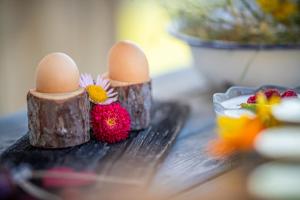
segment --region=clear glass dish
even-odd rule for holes
[[[215,93],[213,96],[213,100],[214,110],[217,115],[225,115],[233,117],[237,117],[243,114],[248,114],[252,115],[254,114],[249,111],[241,108],[240,104],[242,103],[246,103],[249,96],[250,96],[261,90],[272,89],[277,89],[281,92],[282,92],[288,89],[292,89],[295,90],[299,95],[300,91],[300,87],[294,88],[285,87],[281,86],[273,85],[264,85],[264,86],[253,88],[255,87],[247,87],[237,86],[231,87],[224,93]]]

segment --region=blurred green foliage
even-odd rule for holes
[[[195,36],[203,40],[218,40],[230,42],[235,42],[249,44],[291,44],[300,43],[300,0],[188,0],[184,1],[178,0],[159,0],[167,10],[174,21],[180,24],[180,31],[189,35]]]

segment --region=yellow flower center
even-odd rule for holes
[[[106,120],[107,125],[111,127],[115,125],[116,124],[116,120],[114,118],[110,118]]]
[[[100,103],[105,102],[108,98],[107,92],[101,87],[96,85],[91,85],[86,88],[89,95],[89,97],[92,101],[96,103]]]

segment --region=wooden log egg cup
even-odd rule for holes
[[[35,147],[52,148],[63,148],[78,145],[89,141],[90,139],[89,128],[90,130],[89,107],[90,105],[86,91],[82,88],[72,93],[60,95],[46,94],[37,92],[34,90],[30,90],[27,95],[28,116],[29,134],[30,144]]]
[[[136,44],[130,41],[120,41],[115,44],[110,50],[108,56],[108,73],[104,75],[111,80],[111,85],[118,93],[118,99],[122,106],[127,109],[130,115],[131,119],[131,130],[139,130],[147,128],[150,124],[151,118],[151,107],[152,103],[151,84],[151,79],[149,75],[149,66],[148,61],[142,49]]]
[[[151,88],[152,88],[151,84],[151,80],[149,81],[144,83],[128,85],[120,86],[113,86],[119,84],[114,84],[114,81],[111,82],[112,87],[118,92],[118,100],[123,107],[129,112],[131,119],[131,129],[134,130],[139,130],[147,128],[150,124],[151,120],[151,113],[152,99]]]
[[[44,148],[63,148],[70,147],[88,142],[90,139],[90,113],[90,104],[88,99],[88,95],[84,88],[79,88],[79,71],[74,61],[67,55],[63,53],[53,53],[44,57],[37,67],[36,76],[36,89],[29,90],[27,97],[29,139],[32,146]]]

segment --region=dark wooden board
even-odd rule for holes
[[[154,194],[155,198],[154,199],[160,198],[171,199],[196,187],[235,167],[238,163],[238,158],[234,156],[226,159],[217,159],[209,155],[207,151],[207,145],[209,142],[217,137],[215,126],[215,121],[213,107],[210,94],[200,94],[193,92],[191,92],[181,95],[191,97],[182,101],[189,105],[191,111],[188,119],[176,140],[176,142],[172,148],[172,150],[162,164],[159,170],[152,181],[150,188],[150,193]]]
[[[167,149],[170,151],[162,162],[159,161],[159,166],[155,166],[155,173],[150,177],[152,179],[147,187],[154,196],[151,200],[166,199],[183,196],[188,193],[195,190],[201,189],[203,182],[206,191],[205,183],[209,180],[208,184],[213,185],[215,177],[227,171],[236,165],[236,161],[231,159],[225,160],[216,160],[210,157],[206,151],[207,142],[216,137],[214,121],[215,117],[212,104],[211,93],[203,92],[196,73],[190,70],[182,70],[153,80],[153,91],[154,99],[158,99],[167,101],[176,99],[176,102],[183,102],[189,106],[191,111],[186,123],[177,138],[175,143],[172,147]],[[6,117],[0,118],[0,154],[17,140],[25,134],[27,130],[27,121],[26,112],[23,112]],[[78,162],[88,163],[90,169],[94,169],[96,164],[101,173],[113,174],[109,169],[114,163],[118,163],[119,154],[123,154],[119,150],[118,153],[112,153],[115,157],[108,156],[108,152],[104,155],[93,155],[99,157],[99,162],[90,162],[84,159],[84,153],[78,155]],[[76,199],[101,199],[108,200],[105,195],[111,191],[116,194],[116,199],[125,199],[119,186],[107,187],[103,187],[110,184],[99,184],[91,191],[82,192],[84,196]],[[138,191],[134,193],[135,198],[127,198],[131,200],[136,199],[145,199],[145,191]],[[115,148],[107,147],[107,151],[117,151],[117,146],[125,143],[119,143]],[[208,188],[209,191],[217,191],[219,188]],[[71,162],[66,159],[65,163]],[[77,168],[81,168],[80,163]],[[131,169],[135,171],[135,166]],[[89,198],[87,198],[87,194],[90,194]],[[149,174],[152,174],[150,169]],[[183,77],[189,77],[188,79]]]
[[[35,169],[44,169],[56,166],[66,166],[74,168],[78,170],[92,170],[107,177],[111,176],[121,178],[125,180],[134,181],[142,186],[147,185],[156,168],[165,156],[167,152],[170,148],[185,122],[189,112],[188,107],[182,104],[176,103],[155,103],[152,114],[152,121],[150,127],[142,131],[136,132],[132,132],[128,140],[115,144],[109,145],[105,143],[101,143],[93,139],[89,142],[79,146],[64,149],[48,150],[31,147],[28,140],[28,135],[24,136],[13,145],[3,152],[0,159],[1,164],[8,165],[12,167],[24,163],[28,164]]]

